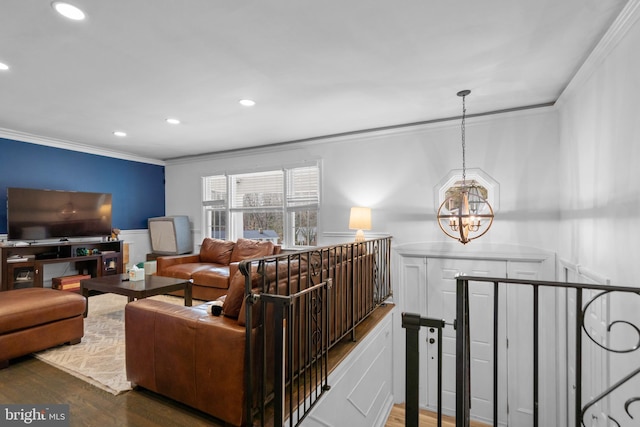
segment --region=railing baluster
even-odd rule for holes
[[[283,331],[283,323],[284,317],[283,313],[289,301],[280,303],[275,307],[273,327],[276,332],[274,335],[274,358],[275,362],[274,367],[274,425],[279,426],[283,425],[284,417],[284,409],[285,381],[282,361],[283,357],[284,340],[283,334],[276,331]]]
[[[539,402],[539,346],[539,334],[538,336],[539,328],[539,288],[537,285],[533,285],[533,356],[534,360],[533,367],[533,423],[534,427],[538,427],[539,417],[538,418]]]
[[[582,387],[581,381],[582,375],[582,329],[583,325],[582,306],[582,289],[578,288],[576,291],[576,305],[575,309],[576,321],[576,329],[575,331],[576,335],[575,366],[575,384],[574,388],[575,392],[575,419],[576,427],[581,427]]]
[[[468,308],[468,280],[460,275],[456,282],[457,295],[456,308],[456,415],[456,427],[469,427],[470,397],[470,391],[469,378],[470,380],[469,341]]]
[[[413,317],[420,317],[416,314],[402,313],[402,325],[406,330],[406,340],[405,371],[405,427],[418,427],[419,423],[419,374],[419,328],[420,330],[419,320],[417,323]]]
[[[499,317],[499,289],[498,282],[494,282],[494,300],[493,305],[494,309],[493,322],[493,395],[493,423],[494,427],[498,427],[498,390],[499,386],[498,379],[498,339]]]

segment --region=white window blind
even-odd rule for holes
[[[226,207],[227,195],[227,177],[224,175],[217,175],[215,176],[209,176],[204,178],[204,185],[203,206],[215,206]]]
[[[288,170],[288,185],[286,202],[288,207],[317,207],[319,204],[319,174],[317,165],[316,166],[301,167]]]
[[[282,207],[283,203],[283,171],[279,170],[266,172],[241,174],[231,176],[234,183],[232,204],[231,208],[253,208],[276,207]]]

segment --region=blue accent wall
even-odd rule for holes
[[[7,234],[7,188],[11,187],[111,193],[113,206],[112,219],[112,227],[122,229],[147,229],[147,218],[165,215],[165,203],[164,166],[119,159],[52,147],[0,138],[0,207],[0,234]]]

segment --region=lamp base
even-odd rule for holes
[[[360,243],[365,241],[365,238],[363,230],[357,230],[355,238],[355,242]]]

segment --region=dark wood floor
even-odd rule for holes
[[[172,427],[224,426],[224,423],[208,415],[144,389],[138,389],[115,396],[30,356],[12,360],[8,368],[0,370],[0,404],[68,404],[70,411],[70,427],[83,426]],[[363,339],[384,316],[391,310],[393,306],[379,307],[356,330],[357,341]],[[331,349],[329,362],[331,371],[358,344],[346,339]]]
[[[12,360],[9,367],[0,371],[0,402],[4,404],[69,404],[71,426],[121,426],[144,427],[156,426],[160,427],[187,426],[225,426],[223,423],[205,414],[145,390],[138,390],[115,396],[30,356]]]

